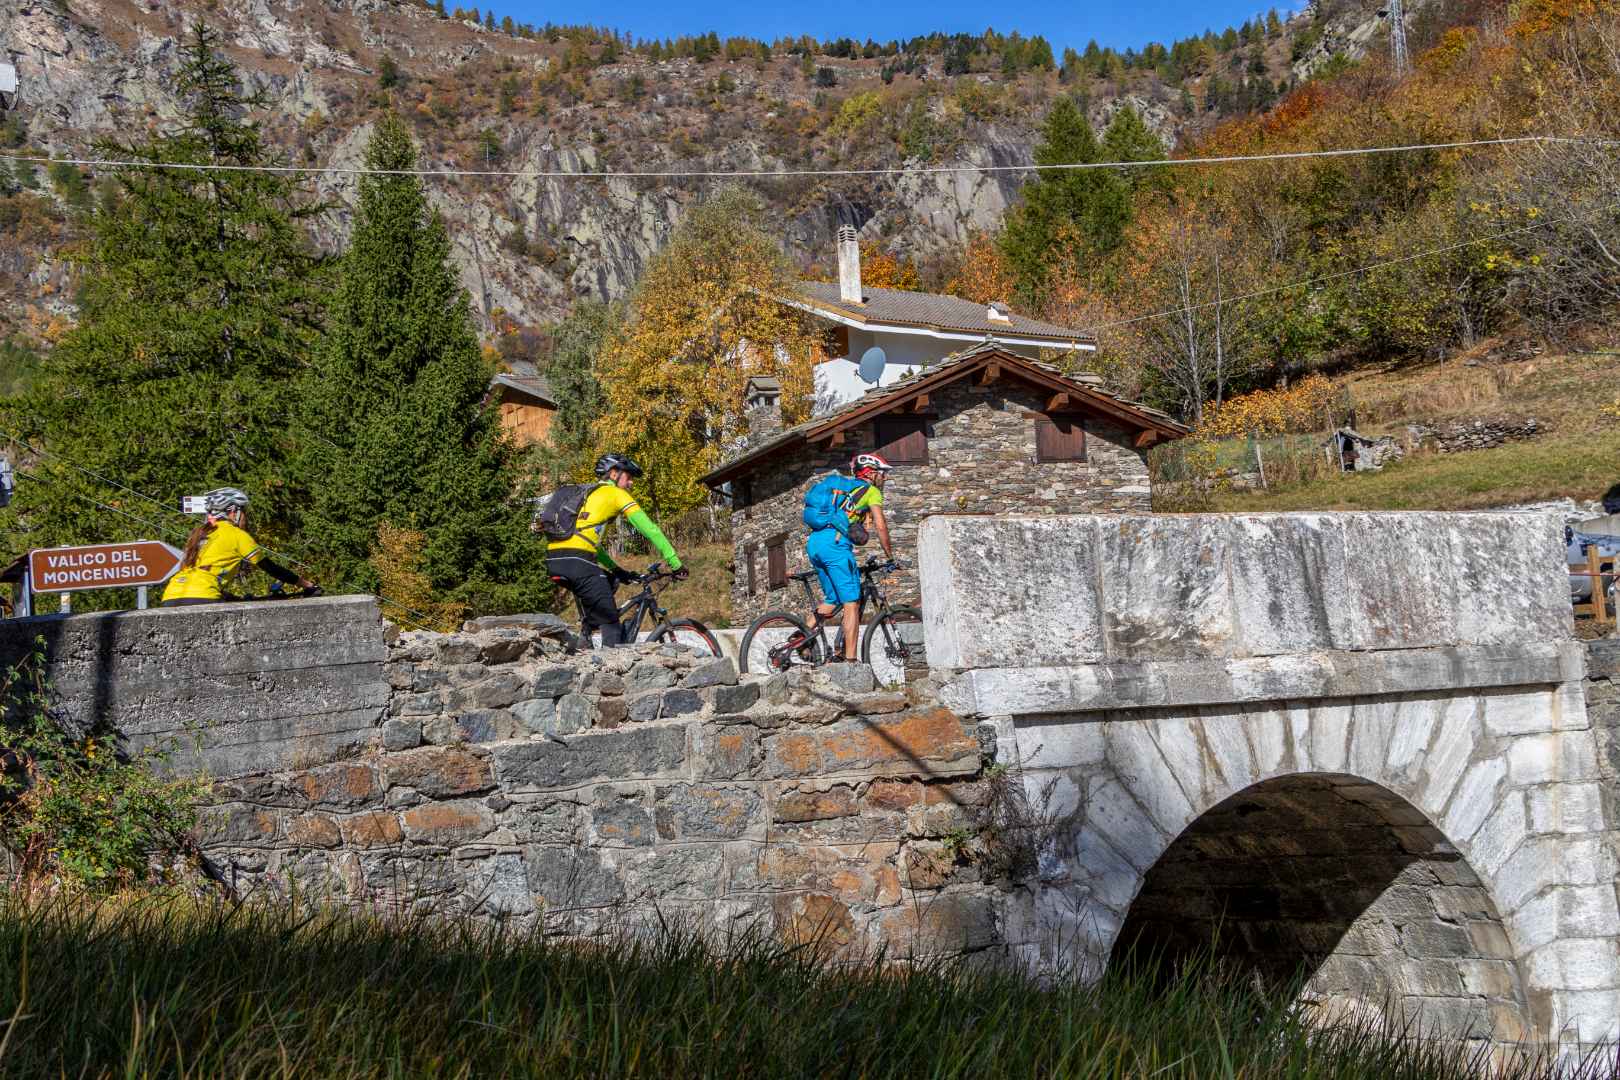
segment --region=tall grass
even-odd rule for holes
[[[1150,973],[1116,976],[1095,987],[1045,986],[974,964],[832,966],[810,951],[746,935],[711,946],[678,931],[593,945],[566,944],[473,922],[392,921],[350,912],[282,906],[221,907],[179,898],[89,904],[62,899],[31,903],[4,897],[0,904],[0,1070],[5,1076],[350,1077],[739,1077],[1328,1077],[1426,1080],[1480,1075],[1482,1052],[1376,1037],[1365,1030],[1314,1035],[1285,1004],[1234,980],[1204,971],[1161,986]]]

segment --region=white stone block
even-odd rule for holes
[[[1151,719],[1137,721],[1127,720],[1121,721],[1122,725],[1140,724],[1146,730],[1156,743],[1172,774],[1190,798],[1201,793],[1204,785],[1205,755],[1202,743],[1202,733],[1196,718],[1184,716],[1157,716]]]
[[[1080,880],[1091,888],[1094,898],[1118,912],[1125,913],[1140,889],[1144,876],[1118,854],[1097,832],[1087,829],[1080,832],[1079,847],[1083,869]]]
[[[1452,795],[1441,824],[1442,831],[1455,844],[1462,845],[1472,837],[1497,804],[1498,788],[1509,772],[1506,764],[1501,758],[1489,758],[1470,767]]]
[[[1105,724],[1096,719],[1073,715],[1050,714],[1031,718],[1021,718],[1014,722],[1014,736],[1023,768],[1065,768],[1100,764],[1105,758]]]
[[[1562,842],[1558,837],[1530,837],[1518,846],[1502,866],[1489,880],[1493,896],[1502,912],[1512,912],[1557,882],[1560,868],[1559,847]]]
[[[1542,947],[1531,954],[1525,966],[1530,982],[1539,989],[1595,990],[1620,987],[1620,946],[1612,939],[1583,939],[1561,938]]]
[[[1245,715],[1243,723],[1248,740],[1253,752],[1257,778],[1264,779],[1273,778],[1283,771],[1290,740],[1290,729],[1287,711],[1271,708],[1253,710]]]
[[[1091,827],[1113,846],[1116,852],[1139,871],[1147,871],[1168,846],[1170,839],[1155,826],[1144,809],[1115,778],[1108,778],[1093,784],[1086,795],[1086,825]]]
[[[1507,749],[1512,783],[1524,785],[1597,779],[1595,743],[1590,732],[1580,731],[1523,736],[1514,738]]]
[[[1486,692],[1483,696],[1485,727],[1489,735],[1525,735],[1555,730],[1557,719],[1554,714],[1554,696],[1550,691],[1538,688],[1533,690],[1517,690]]]
[[[1562,938],[1595,938],[1620,936],[1620,910],[1617,906],[1614,884],[1609,883],[1600,885],[1566,887],[1553,890],[1559,909],[1559,933]]]
[[[1252,752],[1243,728],[1243,713],[1236,708],[1205,708],[1199,710],[1199,720],[1209,761],[1203,775],[1203,797],[1202,808],[1206,809],[1223,799],[1252,785],[1258,778]]]
[[[1348,754],[1352,707],[1349,703],[1333,702],[1311,708],[1310,752],[1317,771],[1335,773],[1344,771]]]
[[[1487,876],[1494,874],[1530,832],[1528,825],[1524,797],[1516,791],[1509,791],[1497,805],[1464,848],[1470,863],[1477,873]]]
[[[1532,830],[1539,833],[1579,833],[1600,832],[1606,829],[1603,811],[1603,789],[1598,783],[1555,783],[1527,789],[1527,796]]]
[[[1400,698],[1379,698],[1355,703],[1352,714],[1348,771],[1355,775],[1380,784],[1386,775],[1385,765],[1396,730],[1396,717],[1401,705]]]
[[[1589,1045],[1614,1042],[1620,1038],[1620,991],[1612,990],[1568,991],[1551,995],[1550,999],[1553,1031],[1560,1036],[1572,1034],[1579,1043]]]
[[[1288,721],[1290,745],[1296,771],[1303,772],[1318,771],[1312,752],[1312,729],[1313,721],[1311,708],[1305,702],[1290,702],[1286,716]]]
[[[1422,757],[1429,747],[1435,727],[1451,699],[1444,697],[1438,699],[1413,697],[1403,701],[1395,713],[1393,734],[1388,744],[1385,775],[1407,777],[1414,775],[1422,767]]]
[[[1470,695],[1453,695],[1446,698],[1440,707],[1439,716],[1431,744],[1423,762],[1424,779],[1415,801],[1434,820],[1438,821],[1456,786],[1464,774],[1480,735],[1476,711],[1478,706],[1477,699]]]
[[[1504,922],[1511,936],[1516,955],[1523,956],[1555,940],[1558,935],[1558,898],[1553,892],[1532,899],[1504,917]]]
[[[1197,815],[1193,803],[1161,753],[1146,726],[1130,723],[1107,724],[1107,754],[1109,763],[1116,775],[1147,811],[1159,828],[1169,836],[1176,836]]]

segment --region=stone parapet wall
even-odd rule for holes
[[[160,746],[172,751],[172,767],[223,776],[339,760],[370,743],[389,701],[382,622],[375,601],[367,595],[0,620],[0,672],[12,666],[38,647],[44,650],[49,681],[65,722],[79,726],[111,724],[135,747]]]
[[[988,796],[980,732],[918,693],[878,688],[863,665],[739,680],[730,660],[707,660],[673,646],[637,646],[568,658],[554,642],[524,629],[446,635],[404,634],[389,647],[385,670],[394,693],[367,750],[343,762],[224,780],[205,824],[205,848],[240,889],[302,889],[358,902],[406,905],[495,916],[568,934],[591,934],[655,919],[689,916],[714,929],[758,924],[769,931],[849,949],[884,946],[897,956],[982,949],[997,944],[996,890],[982,880],[973,856],[976,815]]]

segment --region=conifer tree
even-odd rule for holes
[[[1022,300],[1037,308],[1042,301],[1055,259],[1060,256],[1071,259],[1106,254],[1118,246],[1129,215],[1129,189],[1114,170],[1096,169],[1053,170],[1041,172],[1021,189],[1022,202],[1007,214],[1000,244],[1016,275]],[[1042,139],[1035,150],[1035,163],[1044,166],[1092,163],[1103,159],[1100,146],[1084,114],[1070,96],[1057,99],[1042,125]],[[1086,251],[1071,250],[1077,238]]]
[[[48,454],[0,522],[0,547],[8,526],[25,525],[27,547],[151,537],[181,540],[186,522],[112,485],[116,484],[177,506],[179,496],[229,484],[251,493],[256,536],[275,546],[289,536],[289,386],[304,361],[318,328],[325,265],[298,222],[322,209],[301,182],[285,174],[218,168],[273,164],[257,125],[241,119],[263,101],[242,89],[237,70],[218,53],[218,35],[200,22],[190,29],[173,83],[182,108],[175,126],[145,143],[100,143],[101,156],[126,161],[202,166],[197,169],[126,167],[111,172],[112,189],[89,219],[90,239],[78,255],[80,320],[50,355],[41,386],[27,398],[0,406],[0,425],[25,434]],[[129,604],[129,597],[114,590],[84,596],[86,605]]]
[[[382,526],[411,530],[423,537],[415,570],[425,575],[438,598],[458,601],[476,612],[537,610],[550,594],[540,544],[528,528],[532,510],[523,499],[515,449],[505,436],[487,394],[494,366],[483,358],[465,292],[451,264],[448,235],[415,176],[368,175],[361,178],[353,233],[329,304],[327,333],[301,390],[308,484],[304,539],[320,565],[344,586],[375,589],[376,569],[367,562]],[[416,150],[404,122],[390,113],[379,122],[366,151],[366,164],[373,169],[404,170],[416,166]]]

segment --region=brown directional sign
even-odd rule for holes
[[[167,544],[155,540],[34,550],[29,553],[30,588],[36,593],[77,591],[102,588],[131,587],[160,584],[173,575],[180,565],[181,553]]]

